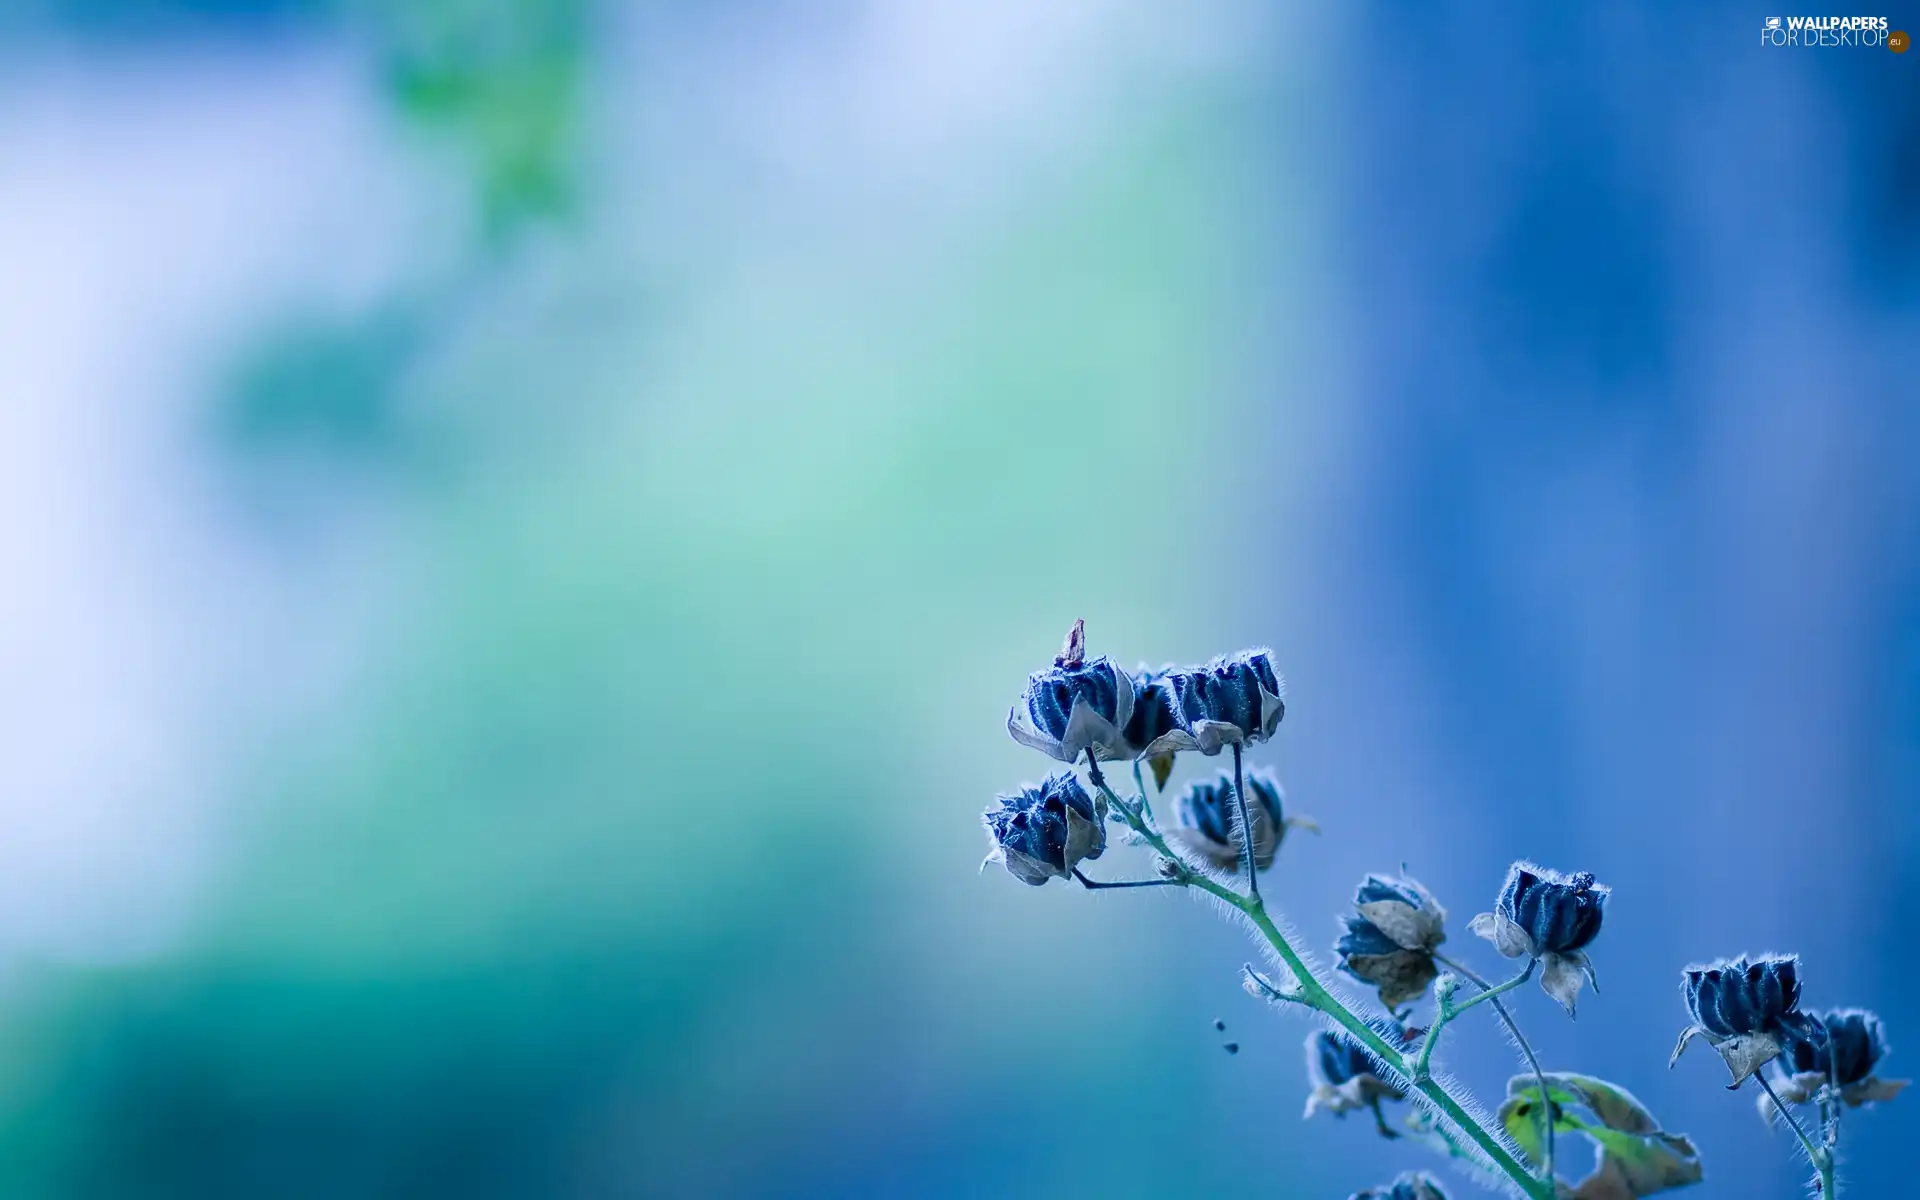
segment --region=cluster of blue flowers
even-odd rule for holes
[[[1369,1112],[1384,1138],[1412,1137],[1452,1157],[1504,1175],[1516,1191],[1541,1200],[1637,1200],[1702,1180],[1701,1160],[1687,1136],[1667,1132],[1630,1093],[1600,1078],[1543,1069],[1503,998],[1531,979],[1571,1017],[1584,989],[1599,990],[1591,949],[1603,930],[1612,890],[1587,872],[1564,873],[1522,860],[1511,865],[1489,911],[1474,916],[1467,927],[1520,969],[1496,984],[1445,954],[1447,909],[1409,874],[1370,874],[1360,882],[1334,948],[1338,970],[1374,989],[1384,1012],[1358,1013],[1317,976],[1266,912],[1257,876],[1272,867],[1290,829],[1318,829],[1309,818],[1290,814],[1279,780],[1242,762],[1244,749],[1272,738],[1285,714],[1282,679],[1265,648],[1220,657],[1200,666],[1123,671],[1105,657],[1088,658],[1080,622],[1050,666],[1032,674],[1006,720],[1011,737],[1069,767],[999,798],[983,815],[993,861],[1030,886],[1068,878],[1087,888],[1178,886],[1204,890],[1246,916],[1293,976],[1279,984],[1246,967],[1247,990],[1274,1003],[1315,1009],[1332,1023],[1307,1037],[1307,1114]],[[1801,1012],[1800,962],[1794,955],[1768,955],[1687,967],[1681,988],[1691,1022],[1673,1052],[1674,1061],[1695,1037],[1712,1044],[1732,1072],[1734,1086],[1757,1079],[1763,1117],[1791,1123],[1830,1200],[1841,1111],[1894,1098],[1907,1084],[1874,1074],[1889,1049],[1880,1019],[1864,1009]],[[1513,1077],[1493,1130],[1434,1078],[1429,1062],[1447,1024],[1483,1002],[1496,1014],[1525,1058],[1530,1072]],[[1156,853],[1153,879],[1097,883],[1080,869],[1106,851],[1109,820]],[[1164,831],[1155,815],[1141,766],[1151,766],[1156,790],[1164,790],[1178,752],[1214,756],[1231,749],[1232,768],[1192,782],[1175,798]],[[1597,1149],[1593,1172],[1571,1185],[1556,1176],[1555,1131],[1570,1129],[1590,1137]],[[1430,1176],[1410,1173],[1351,1200],[1446,1200]],[[1111,790],[1101,763],[1132,762],[1135,795],[1129,800]],[[1418,1090],[1426,1099],[1398,1130],[1388,1122],[1384,1107]],[[1818,1145],[1793,1114],[1798,1104],[1819,1105]],[[1435,1008],[1425,1028],[1411,1024],[1412,1008],[1432,991]],[[1585,1109],[1589,1117],[1562,1121],[1568,1109]]]
[[[1821,1013],[1801,1012],[1800,960],[1795,955],[1767,955],[1751,959],[1740,957],[1685,968],[1681,992],[1692,1023],[1682,1033],[1671,1058],[1675,1062],[1696,1036],[1709,1042],[1731,1070],[1734,1086],[1758,1075],[1766,1086],[1760,1104],[1769,1119],[1780,1110],[1780,1102],[1803,1103],[1818,1099],[1831,1106],[1855,1107],[1896,1097],[1910,1081],[1878,1079],[1872,1072],[1889,1050],[1880,1017],[1864,1009],[1836,1009]]]
[[[1284,684],[1266,649],[1251,649],[1197,666],[1123,671],[1105,657],[1086,657],[1083,622],[1077,622],[1050,667],[1033,673],[1008,715],[1007,730],[1016,741],[1067,764],[1084,761],[1097,784],[1100,761],[1154,762],[1156,778],[1164,782],[1173,755],[1184,750],[1212,757],[1229,748],[1234,752],[1236,771],[1194,783],[1175,805],[1174,840],[1203,863],[1231,871],[1251,849],[1252,871],[1268,870],[1289,828],[1315,827],[1310,819],[1285,815],[1283,789],[1271,775],[1258,771],[1248,778],[1239,771],[1241,749],[1270,739],[1285,715]],[[1016,878],[1037,886],[1053,878],[1075,878],[1081,862],[1098,858],[1105,847],[1104,834],[1088,834],[1106,817],[1105,806],[1088,795],[1071,768],[1002,797],[982,817],[995,845],[987,860],[1003,863]]]
[[[1101,760],[1136,760],[1189,750],[1212,756],[1227,747],[1263,741],[1272,736],[1284,716],[1283,683],[1265,648],[1217,658],[1202,666],[1126,672],[1104,657],[1086,660],[1083,623],[1077,623],[1052,667],[1032,674],[1021,700],[1010,709],[1007,730],[1017,741],[1070,764],[1089,752]]]
[[[1726,1063],[1736,1089],[1750,1077],[1760,1085],[1759,1108],[1764,1121],[1786,1120],[1816,1172],[1813,1188],[1823,1195],[1832,1195],[1840,1120],[1845,1110],[1895,1098],[1909,1085],[1907,1080],[1881,1080],[1874,1072],[1889,1050],[1880,1018],[1857,1007],[1809,1013],[1801,1009],[1801,963],[1796,955],[1769,954],[1751,958],[1744,956],[1686,967],[1682,976],[1682,997],[1692,1023],[1682,1031],[1669,1063],[1676,1062],[1695,1037],[1706,1041]],[[1811,1135],[1792,1111],[1795,1104],[1815,1104],[1820,1123]]]
[[[1566,875],[1526,862],[1514,862],[1492,911],[1474,917],[1468,928],[1493,944],[1502,955],[1541,965],[1541,987],[1571,1014],[1582,984],[1593,978],[1593,965],[1584,950],[1599,935],[1610,890],[1587,873]],[[1357,889],[1345,931],[1335,947],[1340,969],[1378,989],[1382,1003],[1392,1011],[1420,997],[1441,972],[1435,958],[1445,937],[1446,911],[1421,883],[1407,876],[1369,875]]]

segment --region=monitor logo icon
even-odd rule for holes
[[[1768,17],[1766,21],[1764,29],[1769,32],[1778,30],[1781,25],[1781,18],[1777,17]]]

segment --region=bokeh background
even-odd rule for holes
[[[600,0],[9,0],[0,19],[0,1180],[8,1196],[1337,1196],[1427,1161],[1355,1121],[1302,1123],[1301,1025],[1240,994],[1243,939],[1185,896],[1030,889],[978,866],[989,797],[1048,766],[1001,732],[1006,705],[1075,617],[1121,662],[1183,660],[1268,642],[1292,680],[1288,722],[1260,753],[1326,833],[1289,842],[1267,890],[1323,951],[1359,875],[1408,862],[1454,912],[1454,946],[1494,966],[1463,931],[1515,855],[1597,873],[1617,891],[1577,1024],[1530,991],[1518,1008],[1550,1065],[1608,1075],[1699,1142],[1714,1197],[1798,1196],[1793,1157],[1703,1052],[1667,1071],[1686,961],[1770,947],[1804,953],[1810,1004],[1868,1004],[1920,1046],[1920,855],[1920,54],[1760,49],[1758,8],[1627,3],[1579,14],[1454,5],[975,0],[614,4]],[[1849,1119],[1845,1171],[1860,1196],[1909,1190],[1918,1098]],[[1491,1022],[1467,1025],[1448,1065],[1492,1096],[1513,1065]]]

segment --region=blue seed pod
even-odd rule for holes
[[[1271,662],[1271,652],[1262,648],[1216,658],[1204,666],[1170,671],[1162,679],[1172,703],[1179,728],[1160,739],[1158,750],[1197,750],[1210,757],[1230,745],[1261,742],[1271,737],[1284,716],[1284,682]]]
[[[1610,889],[1596,883],[1592,873],[1564,875],[1525,862],[1513,864],[1495,910],[1526,931],[1533,942],[1537,954],[1568,954],[1581,950],[1599,934]]]
[[[1890,1051],[1879,1016],[1864,1009],[1839,1009],[1812,1015],[1807,1028],[1786,1027],[1774,1087],[1783,1100],[1802,1104],[1814,1098],[1824,1088],[1837,1085],[1840,1099],[1850,1108],[1895,1098],[1909,1085],[1909,1080],[1879,1079],[1874,1070]],[[1771,1122],[1773,1111],[1770,1097],[1761,1097],[1761,1114]]]
[[[1366,1189],[1351,1196],[1348,1200],[1447,1200],[1446,1195],[1431,1176],[1423,1172],[1413,1172],[1398,1175],[1391,1185]]]
[[[1175,670],[1170,665],[1154,672],[1143,664],[1130,677],[1134,693],[1132,712],[1122,731],[1122,739],[1129,752],[1127,757],[1139,757],[1170,752],[1169,745],[1184,735],[1179,712],[1165,679]]]
[[[982,820],[995,845],[986,861],[1001,861],[1016,878],[1036,887],[1055,877],[1067,878],[1079,862],[1099,858],[1105,848],[1104,806],[1091,797],[1071,771],[1056,774],[1038,785],[1025,785],[1013,794],[999,797],[999,805],[984,812]]]
[[[1735,1086],[1780,1055],[1784,1042],[1797,1038],[1825,1040],[1825,1028],[1798,1010],[1801,988],[1799,959],[1792,955],[1766,955],[1749,960],[1746,956],[1687,967],[1683,973],[1682,995],[1693,1024],[1683,1031],[1669,1063],[1676,1061],[1693,1037],[1705,1037],[1733,1072]]]
[[[1599,934],[1611,888],[1596,883],[1591,873],[1566,875],[1523,861],[1512,864],[1493,913],[1481,913],[1469,924],[1473,932],[1491,942],[1504,956],[1537,958],[1542,963],[1541,986],[1571,1014],[1583,983],[1594,982],[1594,969],[1585,949]]]
[[[1073,762],[1090,750],[1101,759],[1133,758],[1122,734],[1132,715],[1134,695],[1132,679],[1104,657],[1083,661],[1065,661],[1031,675],[1021,698],[1008,713],[1008,732],[1016,741],[1065,762]]]
[[[1310,1117],[1322,1108],[1339,1116],[1360,1109],[1376,1107],[1383,1100],[1402,1100],[1407,1093],[1391,1081],[1393,1073],[1370,1051],[1349,1035],[1321,1029],[1308,1036],[1305,1045],[1310,1094],[1304,1115]],[[1400,1045],[1406,1035],[1397,1024],[1378,1018],[1367,1024],[1390,1045]]]
[[[1346,929],[1335,946],[1340,970],[1379,989],[1382,1003],[1392,1010],[1420,996],[1438,975],[1434,952],[1445,939],[1446,911],[1424,887],[1410,877],[1367,875],[1354,896],[1355,913],[1345,916]]]
[[[1237,808],[1233,793],[1233,779],[1230,772],[1191,784],[1174,805],[1174,828],[1168,832],[1179,843],[1220,868],[1231,870],[1239,864],[1240,845],[1236,826]],[[1247,803],[1256,868],[1263,870],[1270,868],[1290,826],[1318,827],[1308,818],[1284,815],[1284,792],[1277,781],[1263,770],[1242,773],[1248,790]]]
[[[1702,1030],[1718,1039],[1763,1033],[1778,1033],[1790,1015],[1796,1016],[1801,990],[1798,956],[1766,956],[1750,961],[1743,957],[1686,968],[1683,979],[1683,993],[1688,1011]]]
[[[1346,929],[1334,948],[1342,959],[1341,968],[1369,982],[1374,982],[1366,976],[1353,971],[1344,960],[1352,956],[1370,957],[1392,954],[1402,949],[1374,924],[1357,915],[1349,915],[1344,918]]]
[[[1338,1086],[1358,1077],[1369,1075],[1379,1078],[1386,1075],[1377,1056],[1353,1038],[1327,1030],[1319,1030],[1310,1035],[1307,1041],[1309,1081],[1314,1086]]]
[[[1796,1031],[1784,1040],[1781,1063],[1790,1074],[1812,1073],[1827,1077],[1831,1067],[1832,1079],[1841,1086],[1857,1083],[1869,1076],[1887,1050],[1882,1023],[1875,1013],[1859,1009],[1845,1009],[1810,1015],[1817,1025],[1804,1031]]]

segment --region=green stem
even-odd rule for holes
[[[1139,801],[1140,810],[1150,824],[1153,819],[1153,814],[1147,791],[1141,771],[1141,760],[1134,759],[1132,769],[1133,777]]]
[[[1442,990],[1437,993],[1438,1007],[1437,1015],[1422,1045],[1414,1067],[1414,1079],[1428,1078],[1431,1057],[1443,1030],[1453,1020],[1479,1003],[1490,1001],[1497,1003],[1497,996],[1524,984],[1531,977],[1535,964],[1531,959],[1526,967],[1515,977],[1501,984],[1486,989],[1467,1001],[1456,1006],[1452,1001],[1450,990]]]
[[[1248,897],[1258,903],[1259,898],[1253,834],[1243,779],[1242,764],[1242,745],[1236,741],[1233,745],[1234,775],[1234,795],[1239,828],[1239,840],[1247,874]]]
[[[1356,1041],[1403,1076],[1502,1173],[1531,1200],[1557,1200],[1553,1182],[1538,1179],[1440,1083],[1429,1076],[1421,1077],[1400,1050],[1390,1044],[1326,988],[1271,918],[1259,896],[1244,896],[1197,871],[1187,870],[1180,877],[1188,885],[1208,893],[1237,909],[1253,924],[1295,978],[1297,999],[1337,1022]],[[1134,807],[1119,801],[1090,757],[1090,778],[1111,804],[1125,815],[1130,825],[1156,852],[1176,863],[1183,863],[1161,836],[1141,821]],[[1462,1010],[1488,995],[1483,993]]]
[[[1239,908],[1257,927],[1294,976],[1304,1001],[1336,1021],[1381,1060],[1398,1066],[1420,1092],[1457,1127],[1505,1174],[1529,1196],[1540,1200],[1555,1200],[1553,1185],[1537,1179],[1437,1081],[1429,1077],[1417,1078],[1402,1053],[1390,1045],[1321,984],[1265,911],[1263,903],[1211,885],[1207,888]]]
[[[1772,1101],[1777,1111],[1786,1119],[1819,1176],[1822,1200],[1832,1200],[1836,1194],[1833,1156],[1815,1144],[1807,1135],[1790,1108],[1782,1102],[1762,1072],[1755,1071],[1753,1077]]]
[[[1544,1073],[1530,1044],[1503,1003],[1495,997],[1491,1002],[1495,1011],[1521,1050],[1535,1078],[1540,1094],[1539,1124],[1544,1148],[1543,1179],[1553,1181],[1556,1171],[1555,1111]],[[1484,992],[1491,990],[1492,985],[1475,971],[1443,955],[1435,954],[1437,961],[1468,980]]]
[[[1473,1007],[1483,1002],[1495,1001],[1497,997],[1522,985],[1530,979],[1536,965],[1536,960],[1530,960],[1528,964],[1513,978],[1503,983],[1484,990],[1465,1002],[1453,1008],[1449,1019],[1457,1017]]]

